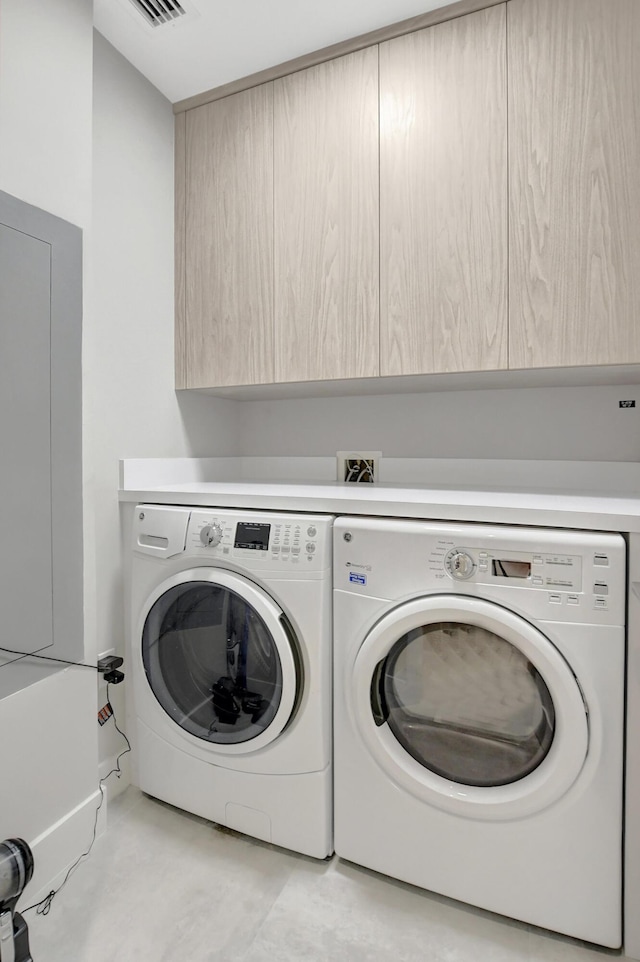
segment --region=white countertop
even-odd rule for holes
[[[640,494],[582,491],[578,493],[561,488],[471,487],[398,483],[356,484],[311,481],[285,482],[240,480],[236,481],[198,481],[144,488],[125,488],[120,491],[120,500],[125,502],[244,508],[351,515],[366,515],[443,520],[520,524],[640,533]]]

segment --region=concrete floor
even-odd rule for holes
[[[27,915],[33,962],[252,962],[390,962],[605,962],[621,956],[480,911],[386,878],[335,858],[321,863],[227,831],[147,797],[132,787],[110,804],[108,829],[56,898],[48,916]]]

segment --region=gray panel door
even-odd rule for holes
[[[0,529],[2,533],[2,552],[0,556],[0,646],[23,652],[40,650],[53,644],[52,519],[51,479],[51,310],[51,248],[49,244],[27,234],[0,224],[0,468],[1,476]]]

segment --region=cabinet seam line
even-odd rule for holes
[[[271,321],[272,333],[272,375],[274,383],[277,383],[277,373],[278,360],[276,338],[276,274],[275,269],[276,247],[276,210],[275,199],[276,179],[275,175],[276,159],[275,126],[276,92],[276,85],[274,81],[271,86],[272,137],[272,255],[271,259],[272,285],[272,317]]]
[[[382,366],[381,362],[382,348],[381,328],[382,316],[382,305],[381,296],[382,292],[381,281],[381,271],[382,267],[381,258],[382,227],[381,218],[381,106],[380,59],[380,44],[377,44],[377,87],[378,135],[378,326],[378,345],[377,376],[382,377]]]
[[[509,123],[510,119],[509,100],[509,2],[505,2],[505,84],[506,144],[506,320],[506,369],[511,370],[510,339],[511,324],[510,305],[511,281],[510,275],[511,233],[510,196],[510,130]]]

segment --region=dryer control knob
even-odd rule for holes
[[[200,531],[200,540],[205,547],[215,547],[221,542],[223,534],[222,526],[216,522],[212,524],[203,526],[203,527]]]
[[[445,564],[450,575],[457,580],[465,580],[473,575],[475,568],[475,564],[471,556],[465,552],[454,550],[447,556]]]

